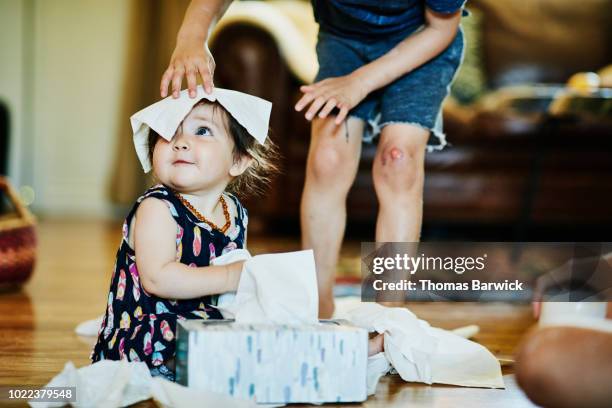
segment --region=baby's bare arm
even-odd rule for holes
[[[188,299],[207,295],[223,293],[236,290],[240,276],[243,262],[238,262],[223,266],[212,266],[193,268],[176,261],[176,236],[177,224],[171,216],[165,203],[155,198],[147,198],[140,205],[136,213],[136,219],[134,233],[134,242],[138,269],[142,285],[147,292],[168,299]]]
[[[379,58],[357,69],[354,73],[365,87],[368,93],[387,85],[430,60],[439,54],[451,43],[457,32],[461,17],[461,10],[451,13],[438,13],[426,8],[425,15],[426,24],[424,29],[409,36],[386,54]]]

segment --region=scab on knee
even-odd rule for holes
[[[423,170],[421,161],[417,159],[417,153],[412,147],[395,144],[384,146],[378,158],[378,163],[375,162],[374,181],[380,188],[389,188],[398,193],[411,190],[421,184]]]
[[[389,157],[390,155],[391,160],[399,160],[403,158],[404,156],[404,152],[400,149],[396,147],[392,147],[389,152]]]
[[[403,150],[395,146],[394,146],[385,151],[382,156],[382,165],[384,166],[388,164],[393,163],[400,161],[404,158],[405,155]]]

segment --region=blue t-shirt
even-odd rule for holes
[[[321,30],[344,37],[367,40],[375,40],[385,38],[394,38],[408,35],[425,23],[425,7],[440,13],[452,13],[462,8],[466,0],[386,0],[382,1],[372,0],[312,0],[315,17],[320,26]]]

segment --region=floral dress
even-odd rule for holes
[[[233,200],[238,211],[232,226],[225,234],[199,221],[171,190],[162,185],[157,185],[148,190],[138,199],[125,220],[123,226],[123,237],[118,251],[110,288],[106,310],[91,357],[92,362],[108,359],[146,362],[153,376],[161,375],[174,382],[174,371],[166,363],[175,356],[175,337],[177,320],[192,319],[219,319],[223,317],[215,307],[218,295],[188,299],[165,299],[146,292],[140,282],[136,252],[128,245],[129,227],[139,205],[145,198],[152,197],[159,199],[166,203],[171,214],[177,224],[176,243],[176,260],[184,264],[194,267],[208,266],[215,257],[244,246],[248,221],[247,211],[235,196],[225,193],[226,201]]]

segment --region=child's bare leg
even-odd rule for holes
[[[416,126],[405,124],[390,124],[382,128],[381,136],[373,166],[373,180],[379,204],[379,209],[376,226],[376,242],[419,242],[422,220],[425,148],[429,135],[429,131]],[[391,301],[403,301],[403,296],[402,292],[384,293],[384,300]],[[388,303],[389,306],[397,306],[393,303]]]
[[[375,188],[379,202],[379,209],[376,228],[376,242],[415,242],[419,241],[422,219],[422,204],[424,173],[424,164],[425,146],[430,132],[419,127],[405,124],[390,124],[383,128],[373,167],[373,176]]]
[[[313,248],[315,257],[319,292],[319,317],[330,318],[333,312],[333,288],[335,271],[346,222],[346,197],[356,175],[361,151],[361,139],[364,125],[363,121],[353,118],[347,120],[349,135],[348,143],[346,137],[346,127],[344,123],[338,126],[334,124],[334,115],[323,119],[315,118],[312,123],[311,141],[307,160],[306,177],[301,205],[302,248]]]

